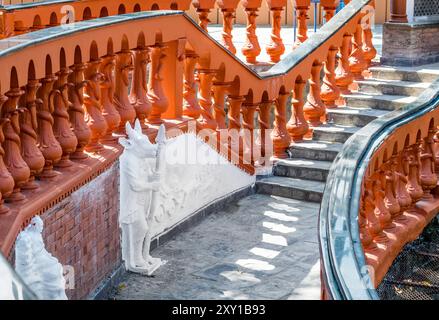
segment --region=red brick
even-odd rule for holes
[[[91,181],[86,191],[83,187],[55,207],[42,215],[46,226],[44,233],[44,238],[48,248],[61,262],[74,266],[76,288],[67,292],[68,298],[77,299],[85,298],[120,262],[120,241],[119,228],[117,220],[119,204],[118,195],[119,185],[118,170],[116,165],[110,174]],[[98,190],[91,193],[90,190]]]

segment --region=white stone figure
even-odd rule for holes
[[[16,274],[14,273],[7,260],[0,254],[0,301],[7,300],[24,300],[24,290],[23,286],[17,278]]]
[[[17,237],[15,249],[15,269],[17,273],[28,286],[37,296],[39,299],[48,300],[68,300],[65,291],[65,280],[63,274],[63,265],[45,249],[42,233],[44,225],[42,219],[37,215],[31,220],[31,224],[23,231]]]
[[[164,263],[161,259],[150,257],[151,227],[157,206],[157,196],[160,186],[160,177],[159,173],[160,163],[160,149],[164,142],[165,129],[164,125],[161,126],[156,140],[158,144],[152,144],[147,136],[142,133],[140,122],[137,119],[134,130],[128,122],[126,124],[126,131],[128,139],[123,138],[119,139],[119,143],[125,147],[124,151],[120,158],[120,210],[119,221],[122,232],[122,259],[124,260],[126,269],[132,272],[143,274],[150,275]]]

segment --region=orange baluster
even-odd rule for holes
[[[68,90],[71,85],[68,81],[68,77],[72,71],[66,67],[62,67],[60,71],[56,73],[57,79],[54,85],[55,90],[54,105],[54,113],[53,111],[54,122],[53,129],[54,135],[61,147],[63,152],[61,160],[56,165],[56,167],[67,167],[73,164],[70,160],[70,154],[76,151],[78,140],[74,133],[70,124],[68,111],[71,106],[68,95]]]
[[[400,206],[402,212],[406,210],[412,205],[412,200],[408,191],[406,187],[408,181],[407,177],[409,169],[407,156],[406,152],[402,152],[398,155],[392,157],[393,161],[392,168],[396,168],[396,176],[397,180],[396,185],[396,197]]]
[[[229,145],[232,152],[236,155],[242,156],[243,152],[242,143],[242,138],[240,135],[242,126],[241,123],[241,115],[242,105],[246,99],[242,96],[238,96],[228,95],[228,110],[229,132]],[[229,160],[238,162],[241,159],[234,159],[229,156]]]
[[[222,12],[223,16],[223,21],[222,42],[223,46],[227,49],[234,54],[236,54],[236,49],[234,45],[232,40],[233,38],[232,34],[233,26],[234,19],[236,18],[236,10],[239,0],[217,0],[217,3]]]
[[[117,53],[116,68],[116,72],[115,77],[116,81],[114,99],[114,104],[121,118],[120,125],[118,131],[119,134],[124,134],[125,130],[125,126],[126,122],[133,123],[136,117],[136,112],[134,108],[131,104],[129,100],[128,88],[129,86],[129,75],[133,68],[133,57],[131,51],[127,49],[123,49],[121,52]]]
[[[116,64],[116,55],[112,54],[108,54],[102,58],[102,62],[100,66],[100,73],[102,73],[102,80],[100,84],[101,94],[102,110],[102,114],[105,119],[107,123],[108,128],[105,136],[101,140],[106,143],[116,143],[118,138],[112,135],[120,126],[121,118],[118,112],[113,103],[115,87],[114,72]]]
[[[340,57],[339,62],[337,68],[335,72],[336,74],[335,78],[336,84],[340,89],[343,94],[350,94],[349,86],[354,82],[354,77],[350,70],[350,62],[349,64],[350,51],[352,43],[352,35],[348,34],[344,34],[342,46],[340,49]]]
[[[385,244],[388,240],[387,236],[384,234],[383,229],[377,215],[377,203],[376,198],[378,195],[379,189],[377,183],[380,179],[375,174],[370,177],[368,177],[365,184],[366,190],[366,199],[365,197],[366,205],[366,209],[365,214],[367,219],[367,223],[368,229],[373,238],[375,243]]]
[[[214,77],[217,72],[216,70],[206,69],[198,69],[198,77],[200,82],[199,91],[199,103],[201,107],[201,116],[199,120],[198,120],[201,125],[207,128],[214,130],[216,129],[217,125],[213,116],[212,111],[212,86]]]
[[[336,100],[340,99],[341,92],[336,83],[335,65],[336,61],[336,57],[338,50],[336,47],[330,47],[325,64],[325,68],[324,69],[325,75],[323,79],[323,84],[321,90],[321,97],[327,108],[336,108]]]
[[[10,120],[3,117],[3,112],[1,112],[0,127],[0,215],[9,213],[10,212],[9,208],[4,205],[4,198],[9,197],[12,193],[14,189],[14,183],[15,185],[14,179],[8,170],[4,162],[5,152],[2,145],[4,144],[5,138],[3,130],[4,125]],[[0,95],[0,112],[3,105],[7,99],[4,95]]]
[[[435,172],[435,166],[433,152],[433,139],[435,132],[433,128],[430,128],[427,136],[423,139],[420,150],[420,156],[419,154],[421,164],[420,169],[420,182],[424,191],[423,200],[430,200],[434,198],[430,191],[437,187],[438,178]]]
[[[410,241],[415,239],[415,238],[426,224],[426,220],[422,213],[415,208],[416,203],[422,198],[424,192],[420,184],[419,165],[420,165],[418,156],[419,150],[419,144],[422,142],[418,140],[415,144],[411,146],[405,147],[403,152],[405,153],[403,158],[406,163],[406,168],[407,182],[406,187],[407,191],[411,198],[412,202],[410,206],[403,214],[412,222],[409,225],[409,230],[410,234],[408,236]]]
[[[316,60],[313,64],[311,72],[311,77],[309,80],[310,89],[304,109],[305,116],[308,122],[313,126],[318,126],[322,124],[321,119],[326,113],[325,106],[321,98],[320,73],[321,73],[322,63],[317,61]]]
[[[368,178],[367,178],[364,185],[363,198],[359,213],[360,238],[366,255],[368,265],[371,265],[375,269],[379,266],[380,258],[384,256],[383,248],[382,246],[378,247],[377,242],[375,238],[381,234],[380,224],[374,213],[375,207],[373,192],[372,181]]]
[[[303,140],[304,135],[308,132],[309,126],[305,118],[303,108],[305,103],[304,98],[304,91],[306,83],[307,82],[300,78],[296,80],[295,85],[293,92],[293,96],[292,101],[293,109],[291,113],[291,117],[287,125],[287,129],[290,135],[292,140],[296,142]]]
[[[38,80],[32,79],[34,80],[28,80],[28,83],[25,87],[25,94],[21,97],[20,105],[24,111],[21,113],[19,118],[20,122],[20,129],[21,151],[23,159],[30,169],[30,176],[28,182],[22,186],[22,190],[34,190],[40,187],[35,181],[35,176],[41,173],[45,163],[45,159],[38,146],[37,141],[37,136],[36,132],[38,125],[37,126],[36,105],[36,93],[40,85]]]
[[[398,201],[396,196],[397,190],[397,179],[396,172],[397,168],[396,167],[396,162],[393,156],[389,161],[385,162],[382,166],[383,173],[385,181],[385,195],[384,202],[386,207],[390,214],[394,217],[400,213],[401,207]]]
[[[229,106],[228,110],[229,130],[235,129],[236,130],[241,130],[241,109],[243,102],[244,104],[245,98],[242,96],[237,96],[229,95],[228,98],[228,106]]]
[[[420,164],[418,156],[419,149],[419,145],[422,141],[418,141],[416,144],[408,148],[408,156],[409,172],[408,177],[407,190],[412,200],[412,203],[415,203],[421,199],[424,193],[422,188],[420,184]]]
[[[145,121],[150,112],[151,112],[152,106],[147,96],[148,87],[147,86],[147,66],[149,62],[149,55],[148,48],[140,46],[134,50],[134,69],[131,88],[129,99],[135,110],[137,118],[138,118],[143,129],[147,128]]]
[[[53,166],[61,160],[63,153],[61,146],[54,136],[53,130],[54,120],[52,115],[55,109],[54,103],[54,99],[57,94],[59,94],[59,91],[53,89],[54,83],[57,78],[54,74],[49,74],[41,80],[42,85],[39,89],[37,93],[39,100],[37,104],[38,134],[38,142],[42,153],[45,159],[45,165],[43,171],[39,176],[40,179],[54,179],[59,173],[53,170]]]
[[[256,31],[257,26],[256,21],[258,9],[261,6],[262,0],[248,0],[242,2],[243,7],[245,8],[245,12],[247,16],[246,41],[244,45],[241,50],[243,55],[245,56],[248,63],[255,64],[257,58],[260,54],[261,50]]]
[[[384,205],[388,211],[391,217],[391,221],[385,226],[386,230],[394,234],[397,238],[400,244],[404,243],[407,239],[407,229],[404,223],[401,223],[397,220],[401,213],[401,208],[398,201],[396,197],[396,189],[397,183],[396,169],[395,157],[392,157],[389,161],[385,162],[382,166],[383,184],[385,190]]]
[[[426,223],[425,218],[421,211],[416,208],[416,204],[422,197],[424,193],[419,183],[419,160],[418,155],[419,149],[417,143],[411,146],[405,146],[401,156],[403,161],[402,166],[407,182],[405,185],[407,193],[410,196],[411,202],[404,211],[403,216],[398,219],[405,223],[409,232],[407,235],[408,240],[411,241],[417,237]]]
[[[102,79],[102,75],[99,71],[101,59],[89,61],[85,71],[86,85],[85,87],[84,104],[86,108],[85,120],[91,131],[91,136],[89,144],[86,147],[86,151],[91,152],[97,152],[102,151],[103,147],[100,141],[105,135],[108,127],[105,119],[102,114],[101,94],[100,87]]]
[[[197,13],[199,17],[199,26],[204,30],[207,32],[207,27],[210,21],[208,17],[210,11],[214,8],[215,4],[215,0],[194,0],[192,3],[195,8]]]
[[[84,79],[84,74],[85,64],[79,62],[70,67],[73,71],[69,78],[69,82],[73,84],[69,91],[69,99],[72,103],[69,109],[69,118],[74,132],[77,138],[78,142],[75,152],[70,155],[70,159],[80,160],[88,157],[88,155],[84,152],[85,146],[89,143],[91,134],[84,117],[85,112],[84,99],[84,87],[87,83]]]
[[[435,170],[436,174],[439,174],[439,130],[436,126],[436,131],[434,137],[434,141],[433,148],[434,154]]]
[[[201,111],[198,101],[197,96],[197,89],[195,79],[195,69],[199,56],[193,51],[186,51],[185,55],[184,72],[184,80],[183,103],[183,115],[187,116],[193,119],[198,119],[200,115]]]
[[[377,249],[376,245],[373,241],[373,238],[370,232],[368,227],[367,212],[371,211],[371,206],[373,209],[374,205],[369,196],[365,196],[363,195],[360,207],[358,221],[359,221],[360,237],[361,242],[364,249],[367,253],[372,249]],[[366,191],[363,192],[366,193]]]
[[[286,4],[286,0],[266,0],[269,6],[272,13],[272,22],[271,41],[269,45],[267,46],[266,51],[270,57],[270,61],[273,63],[279,62],[281,57],[285,51],[285,47],[282,40],[281,35],[281,17],[283,9]]]
[[[227,92],[230,87],[230,83],[215,81],[212,88],[213,93],[214,107],[214,116],[217,126],[217,130],[227,129],[225,118],[226,120],[225,103],[225,97]]]
[[[243,146],[244,164],[253,164],[255,159],[254,160],[253,153],[254,142],[255,114],[256,110],[259,104],[250,103],[244,102],[242,106],[242,110],[243,130],[244,128],[243,137]]]
[[[6,202],[17,202],[22,201],[26,198],[21,192],[22,186],[26,184],[30,176],[30,170],[26,163],[22,158],[20,145],[21,143],[19,135],[20,131],[19,122],[19,110],[17,110],[17,104],[20,97],[24,92],[18,88],[12,88],[5,94],[8,99],[3,106],[3,113],[2,118],[8,118],[10,121],[3,123],[3,130],[5,138],[3,143],[4,155],[3,159],[6,167],[14,180],[14,188],[12,193],[5,198]]]
[[[363,30],[362,38],[363,36],[363,45],[364,59],[366,60],[368,68],[371,65],[372,61],[376,56],[377,55],[377,51],[374,46],[373,43],[372,23],[371,19],[375,13],[370,11],[367,15],[369,21],[363,22],[364,27]],[[375,7],[375,1],[371,1],[370,6]]]
[[[272,154],[271,155],[271,150],[266,150],[267,142],[272,138],[268,136],[269,129],[271,128],[270,119],[271,109],[273,105],[273,101],[264,101],[259,104],[258,113],[258,121],[260,133],[259,138],[259,144],[261,156],[262,159],[257,161],[260,165],[264,165],[265,161],[264,159],[271,158]]]
[[[309,9],[311,4],[310,0],[296,0],[295,2],[295,6],[294,8],[296,12],[297,22],[297,38],[293,48],[297,48],[301,43],[305,42],[308,38],[308,28],[307,21],[309,17],[308,16]]]
[[[361,20],[364,14],[359,14],[360,18],[357,24],[356,30],[354,34],[354,39],[352,43],[352,51],[349,60],[350,66],[350,70],[353,75],[355,80],[359,80],[363,79],[363,74],[362,76],[363,71],[367,68],[367,63],[364,56],[363,47],[362,35],[363,31],[362,29]]]
[[[148,117],[148,121],[152,124],[160,124],[164,122],[161,118],[162,114],[168,109],[169,102],[164,92],[163,87],[163,69],[164,67],[163,60],[166,56],[164,52],[164,46],[162,43],[158,43],[151,47],[150,54],[150,59],[151,63],[150,68],[147,96],[152,105],[151,111]]]
[[[290,145],[291,139],[286,127],[286,110],[289,93],[280,93],[276,101],[275,106],[275,117],[274,126],[273,130],[271,134],[271,138],[273,142],[274,152],[274,157],[281,159],[287,158],[287,154],[286,150]]]
[[[385,204],[385,196],[386,180],[384,175],[382,171],[377,171],[374,176],[375,177],[373,185],[374,190],[374,194],[375,208],[374,212],[380,223],[383,234],[385,235],[380,242],[380,244],[385,243],[389,251],[393,251],[400,247],[403,242],[402,238],[398,237],[398,230],[395,224],[393,224],[391,215]]]

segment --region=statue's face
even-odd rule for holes
[[[158,146],[151,143],[148,137],[142,133],[142,129],[138,118],[135,123],[135,127],[133,129],[128,121],[125,125],[128,139],[124,138],[119,139],[119,143],[123,145],[125,149],[130,151],[140,158],[156,158]]]
[[[134,139],[130,139],[130,141],[134,142],[132,144],[135,151],[140,157],[145,158],[155,158],[157,154],[157,145],[153,145],[149,140],[149,138],[145,135],[136,135]]]
[[[43,231],[44,224],[42,219],[38,216],[35,216],[31,221],[31,226],[30,224],[31,229],[40,233]]]

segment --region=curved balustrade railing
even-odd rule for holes
[[[221,42],[231,53],[236,54],[237,50],[234,44],[232,32],[238,5],[242,6],[247,17],[246,41],[241,50],[248,64],[257,64],[257,59],[261,52],[261,46],[258,39],[257,31],[257,16],[263,0],[149,0],[145,1],[133,0],[55,0],[15,5],[5,6],[0,17],[0,37],[4,38],[77,21],[82,21],[102,17],[142,11],[157,10],[177,10],[188,11],[191,7],[191,2],[196,11],[200,27],[206,31],[210,22],[209,13],[215,8],[220,8],[223,19],[223,28]],[[271,12],[272,30],[270,40],[265,49],[270,58],[270,62],[274,63],[279,62],[282,55],[296,48],[308,38],[308,30],[307,23],[308,15],[312,0],[297,0],[293,2],[296,13],[298,29],[297,40],[292,48],[285,48],[281,34],[281,19],[288,0],[265,0]],[[325,18],[328,22],[334,15],[340,0],[322,0],[321,5],[325,12]]]
[[[271,141],[274,147],[274,157],[286,157],[286,150],[292,141],[301,140],[311,127],[325,121],[327,108],[336,107],[334,102],[340,99],[340,91],[347,91],[355,76],[360,78],[377,52],[371,44],[371,33],[364,23],[365,9],[374,2],[370,0],[354,0],[327,23],[321,30],[267,72],[257,73],[216,42],[200,27],[182,12],[169,11],[143,12],[108,17],[40,30],[34,32],[0,40],[0,64],[4,70],[0,76],[0,156],[0,182],[2,201],[0,208],[0,242],[2,251],[8,255],[20,230],[35,215],[43,212],[92,179],[114,163],[122,150],[116,140],[123,132],[125,123],[140,119],[146,133],[153,137],[160,123],[165,122],[169,128],[176,127],[186,131],[190,122],[195,122],[197,130],[206,129],[212,137],[225,129],[229,132],[246,131],[253,137],[258,126],[258,141],[246,149],[238,138],[239,167],[251,173],[261,158],[270,158],[271,152],[264,149],[265,141]],[[231,156],[234,139],[225,139],[226,155]],[[325,76],[321,85],[319,72],[325,63]],[[306,81],[310,86],[308,97],[304,97]],[[287,111],[290,107],[292,115],[288,122]],[[270,121],[272,109],[275,115],[274,123]],[[255,149],[259,149],[260,158],[254,156]],[[290,94],[292,105],[288,106]]]
[[[322,261],[323,297],[335,299],[379,299],[375,289],[383,279],[389,268],[405,244],[416,239],[427,225],[439,212],[439,194],[437,188],[439,168],[439,129],[439,81],[437,81],[415,102],[374,121],[359,131],[347,141],[342,151],[336,159],[329,175],[320,212],[319,232]]]

